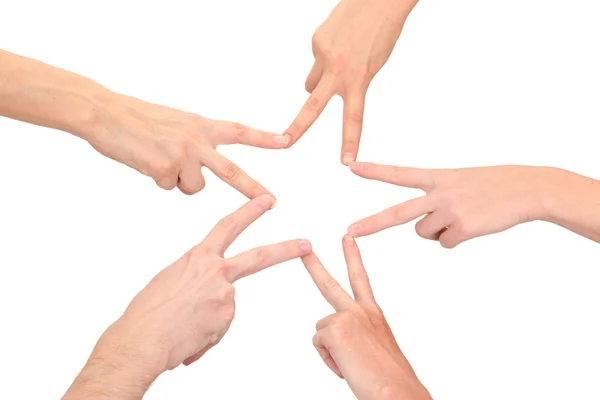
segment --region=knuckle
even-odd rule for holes
[[[353,271],[349,273],[349,279],[350,283],[354,283],[367,281],[368,277],[366,273],[365,272],[361,270],[362,271]]]
[[[218,267],[217,271],[220,276],[228,276],[230,273],[232,268],[231,265],[225,262]]]
[[[455,234],[457,237],[462,238],[470,237],[473,233],[474,229],[471,222],[470,222],[463,218],[459,218],[455,223],[453,229],[454,227]]]
[[[417,222],[415,226],[415,231],[419,237],[427,239],[427,235],[425,231],[425,227],[422,219],[421,221]]]
[[[308,99],[306,103],[307,107],[312,110],[319,110],[322,106],[322,102],[321,98],[314,95],[311,95]]]
[[[323,291],[330,291],[337,290],[340,286],[339,282],[333,278],[330,277],[325,280],[321,282],[321,287]]]
[[[224,323],[228,325],[231,323],[234,318],[235,314],[235,304],[232,300],[224,307],[222,316],[223,314]]]
[[[441,246],[447,249],[451,249],[456,246],[454,244],[448,237],[444,235],[443,234],[440,238],[439,242]]]
[[[240,170],[238,166],[231,162],[228,162],[224,169],[223,174],[226,180],[233,180],[237,178],[239,176]]]
[[[258,248],[254,256],[256,265],[261,265],[265,264],[268,258],[268,251],[264,248]]]
[[[232,132],[236,139],[241,140],[247,133],[247,127],[237,122],[233,122],[231,126]]]
[[[363,121],[364,112],[361,110],[354,110],[350,111],[344,115],[344,122],[352,124],[361,125],[362,125]]]
[[[160,180],[172,177],[176,173],[177,169],[177,163],[171,159],[164,158],[156,161],[153,166],[154,178]]]
[[[233,300],[235,297],[235,288],[232,284],[228,283],[227,283],[224,289],[223,296],[224,299],[229,300]]]

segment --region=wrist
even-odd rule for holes
[[[100,137],[105,134],[105,129],[102,128],[106,125],[108,119],[109,111],[117,105],[120,95],[102,87],[100,90],[88,90],[81,97],[81,103],[77,117],[71,123],[70,130],[67,131],[89,142],[95,142]]]
[[[161,347],[156,346],[133,332],[119,320],[106,330],[98,341],[86,364],[62,400],[74,400],[84,397],[91,400],[138,400],[142,398],[149,387],[165,369],[163,359],[156,349]]]
[[[559,224],[565,218],[563,210],[570,205],[569,196],[572,196],[573,191],[577,191],[576,187],[577,175],[569,171],[557,168],[544,168],[545,172],[539,195],[539,210],[537,214],[536,219]]]

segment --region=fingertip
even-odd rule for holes
[[[345,236],[344,234],[343,241],[342,239],[344,245],[351,245],[355,243],[355,241],[353,237],[351,235],[347,234]]]
[[[256,197],[255,196],[255,201],[260,205],[272,209],[274,208],[277,202],[276,198],[271,194],[263,194]]]
[[[302,252],[303,255],[307,255],[311,253],[312,251],[312,245],[309,240],[303,239],[301,240],[300,241],[300,248]]]
[[[286,148],[291,142],[291,136],[288,134],[284,134],[282,135],[274,135],[273,138],[275,144],[277,148]]]
[[[282,135],[281,136],[285,138],[285,144],[284,148],[290,148],[294,143],[294,137],[289,133],[285,133]]]
[[[351,163],[355,161],[355,157],[353,153],[351,152],[345,152],[343,155],[342,160],[342,164],[346,165],[347,166],[351,164]]]
[[[351,225],[348,229],[347,233],[352,237],[356,237],[360,236],[361,233],[363,228],[362,229],[362,225],[358,223]]]
[[[364,164],[363,163],[355,162],[351,162],[349,166],[350,166],[350,168],[353,173],[357,173],[361,172],[364,168]]]

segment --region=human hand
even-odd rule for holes
[[[369,235],[396,225],[401,225],[425,215],[416,225],[416,232],[423,238],[439,241],[443,247],[452,248],[463,242],[473,238],[506,230],[518,224],[540,219],[546,219],[546,209],[544,197],[549,193],[553,178],[558,170],[553,168],[521,166],[502,166],[456,169],[424,169],[388,166],[366,163],[353,163],[350,168],[356,175],[405,187],[421,189],[426,192],[425,196],[412,199],[357,222],[349,227],[348,233],[356,237]]]
[[[286,147],[289,139],[282,135],[277,135],[249,128],[240,124],[224,121],[211,120],[198,115],[159,105],[149,103],[130,97],[111,93],[103,96],[98,102],[91,134],[81,135],[98,151],[108,157],[125,164],[154,179],[161,188],[170,190],[177,186],[184,194],[195,194],[204,188],[206,182],[200,169],[205,166],[221,179],[249,198],[268,193],[267,189],[247,175],[243,170],[216,151],[217,145],[240,144],[269,149],[280,149]]]
[[[418,0],[341,0],[326,20],[316,31],[313,37],[312,44],[315,62],[306,80],[305,88],[311,95],[285,134],[290,137],[290,145],[296,142],[310,127],[320,115],[332,97],[337,94],[343,98],[344,104],[341,160],[345,164],[356,160],[361,135],[366,93],[373,78],[387,61],[399,37],[406,19]]]
[[[301,258],[303,263],[325,299],[334,307],[337,312],[319,321],[316,326],[317,332],[313,338],[313,344],[326,365],[341,378],[345,379],[353,392],[359,400],[372,400],[393,399],[420,400],[431,399],[427,391],[422,385],[397,344],[393,334],[381,310],[376,302],[356,242],[347,234],[343,240],[343,249],[354,299],[346,292],[324,267],[313,252]]]
[[[234,282],[271,266],[308,254],[312,248],[307,240],[294,240],[253,249],[231,258],[224,258],[224,252],[238,236],[253,222],[273,206],[274,198],[269,195],[262,195],[248,202],[238,210],[220,221],[202,243],[194,247],[176,262],[159,273],[132,301],[122,316],[101,337],[87,364],[64,399],[93,398],[96,392],[109,393],[106,398],[117,399],[139,399],[155,378],[165,371],[173,369],[182,363],[188,365],[199,359],[212,347],[219,343],[228,330],[235,314]]]

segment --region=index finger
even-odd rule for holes
[[[246,203],[237,210],[220,220],[207,236],[202,244],[207,250],[217,253],[222,256],[225,251],[244,230],[267,211],[273,207],[275,200],[271,195],[262,195]]]
[[[421,189],[427,192],[434,186],[433,171],[428,169],[382,165],[378,164],[370,163],[355,162],[350,164],[351,171],[357,175],[367,179],[377,180],[388,183],[404,187]]]
[[[356,306],[355,302],[333,277],[329,273],[324,267],[316,255],[312,253],[302,257],[302,261],[319,290],[324,297],[334,308],[337,312],[351,309]]]
[[[412,199],[400,204],[389,208],[381,212],[363,219],[351,225],[348,229],[349,234],[354,237],[367,236],[395,226],[404,224],[417,218],[422,215],[435,211],[436,205],[436,200],[434,196],[430,195],[424,196]]]
[[[202,160],[203,164],[222,180],[250,199],[252,199],[263,194],[270,194],[270,192],[259,183],[246,174],[244,171],[235,164],[217,152],[213,150]]]
[[[231,283],[240,279],[268,268],[302,256],[311,252],[311,245],[309,241],[305,240],[292,240],[284,242],[256,248],[245,252],[229,259],[230,270],[228,272],[227,277]]]
[[[288,128],[284,134],[290,137],[290,145],[294,144],[312,125],[321,114],[332,97],[335,93],[335,82],[334,77],[324,76],[316,87],[312,92],[296,118]]]
[[[239,144],[268,149],[281,149],[286,147],[289,142],[289,137],[251,128],[236,122],[222,121],[214,121],[216,133],[216,139],[219,144]]]

